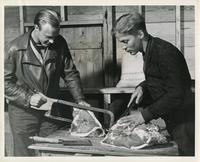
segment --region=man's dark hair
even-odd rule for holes
[[[57,29],[61,28],[60,27],[60,14],[57,12],[51,9],[43,9],[39,11],[36,15],[34,20],[34,24],[39,26],[39,28],[41,28],[41,24],[49,23],[51,26]]]
[[[145,32],[146,30],[145,20],[143,16],[138,13],[134,12],[132,13],[130,13],[123,15],[117,19],[113,29],[113,34],[119,33],[122,34],[133,34],[135,33],[139,30],[141,30]]]

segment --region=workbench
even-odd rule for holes
[[[167,144],[163,145],[152,146],[152,147],[133,151],[125,148],[118,148],[101,144],[100,141],[104,138],[100,137],[102,138],[83,138],[88,139],[92,142],[92,146],[65,146],[61,144],[41,143],[37,143],[33,144],[28,147],[30,149],[34,149],[38,154],[38,156],[75,156],[73,155],[80,156],[131,156],[177,156],[178,154],[177,146],[173,141]],[[63,139],[69,140],[70,139],[74,140],[83,139],[79,137],[75,137],[70,135],[69,131],[65,130],[59,130],[54,133],[48,136],[48,138]]]
[[[108,87],[106,88],[84,88],[83,90],[85,95],[92,94],[101,94],[103,95],[104,109],[109,109],[109,105],[110,105],[112,101],[111,100],[111,96],[115,94],[132,94],[134,92],[135,88],[133,87]],[[62,88],[61,89],[61,93],[64,93],[68,91],[68,89],[64,87]]]

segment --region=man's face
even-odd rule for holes
[[[49,24],[47,23],[43,24],[42,23],[40,30],[39,27],[35,30],[37,30],[37,34],[39,42],[42,46],[46,47],[50,45],[50,44],[54,42],[55,37],[58,36],[59,32],[59,29],[56,29]]]
[[[122,47],[124,50],[132,55],[136,55],[141,49],[141,47],[142,41],[138,35],[123,34],[117,33],[116,36],[119,41],[119,42],[123,43],[123,47]]]

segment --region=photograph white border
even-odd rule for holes
[[[15,161],[26,162],[46,161],[51,162],[55,161],[64,162],[68,161],[73,162],[81,161],[94,162],[102,162],[113,161],[134,162],[132,161],[139,162],[159,162],[163,161],[167,162],[171,161],[182,162],[200,162],[200,153],[199,144],[200,131],[199,133],[200,128],[198,124],[200,121],[200,115],[199,117],[200,111],[200,84],[199,86],[200,80],[200,43],[200,20],[199,16],[200,6],[200,0],[122,0],[109,1],[107,0],[75,0],[71,1],[67,0],[41,0],[43,1],[35,0],[2,0],[0,3],[0,25],[1,23],[0,32],[0,48],[1,52],[0,57],[0,77],[0,88],[1,94],[0,103],[1,107],[0,116],[0,162],[11,162]],[[100,6],[104,5],[108,6],[112,5],[115,6],[120,5],[124,6],[129,5],[194,5],[195,7],[195,84],[196,82],[195,89],[195,99],[196,103],[195,110],[195,134],[196,138],[195,145],[195,153],[196,153],[195,157],[160,157],[156,156],[152,157],[116,157],[112,156],[100,157],[5,157],[4,152],[4,92],[4,79],[3,75],[4,67],[4,12],[4,6],[29,5],[53,5],[52,2],[54,2],[54,5],[75,5],[79,6],[84,5],[89,6],[100,5]]]

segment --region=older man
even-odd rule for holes
[[[45,9],[37,13],[34,20],[34,28],[28,32],[20,36],[10,43],[6,49],[5,54],[5,71],[4,75],[5,81],[5,96],[9,103],[8,111],[9,111],[10,122],[14,139],[14,156],[33,156],[34,152],[26,148],[31,144],[29,137],[38,134],[42,136],[46,136],[57,128],[53,122],[43,117],[46,109],[40,110],[40,106],[46,102],[45,96],[56,98],[58,97],[60,76],[63,78],[75,101],[80,104],[88,105],[84,100],[79,73],[74,65],[65,39],[59,35],[60,25],[60,17],[58,13],[53,10]]]

